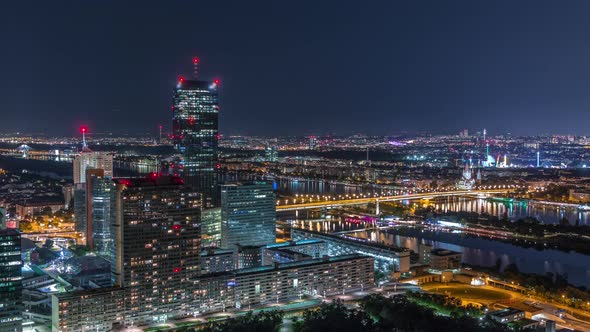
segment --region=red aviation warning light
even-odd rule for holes
[[[179,76],[178,81],[180,84],[183,83],[184,83],[185,79],[183,76]]]
[[[80,131],[82,134],[82,139],[83,149],[87,148],[86,140],[85,139],[85,135],[88,130],[88,127],[84,125],[80,127]]]
[[[220,80],[219,79],[215,79],[214,82],[217,86],[218,85],[220,84]]]
[[[182,269],[178,267],[175,267],[173,270],[174,273],[178,273],[181,272]]]
[[[194,56],[193,61],[194,64],[198,64],[199,62],[199,60],[196,56],[195,58]]]

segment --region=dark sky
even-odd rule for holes
[[[569,133],[590,135],[590,1],[499,1],[416,1],[323,1],[204,1],[190,0],[144,1],[3,1],[0,5],[0,132],[21,131],[54,134],[74,134],[81,123],[88,124],[93,132],[156,132],[159,122],[169,128],[171,91],[179,74],[190,76],[194,54],[202,60],[201,77],[222,79],[221,131],[226,134],[285,135],[370,133],[389,134],[404,131],[454,132],[462,128],[478,129],[486,127],[491,134],[502,132],[517,134]]]

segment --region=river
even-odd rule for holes
[[[506,216],[512,220],[527,217],[533,217],[544,223],[551,224],[556,224],[564,217],[568,219],[571,224],[575,224],[578,219],[580,225],[590,225],[590,211],[581,211],[576,208],[568,207],[561,207],[554,205],[541,204],[533,202],[523,201],[516,201],[512,202],[508,200],[504,201],[498,200],[465,198],[450,198],[448,199],[440,199],[434,200],[431,204],[438,210],[446,212],[456,212],[463,211],[468,212],[485,213],[502,218]]]
[[[369,239],[373,241],[410,249],[416,252],[420,242],[431,244],[435,248],[443,248],[463,253],[462,262],[472,265],[494,267],[499,259],[503,269],[509,264],[514,263],[521,272],[545,275],[547,272],[563,274],[567,272],[569,282],[575,285],[590,287],[590,256],[572,252],[567,252],[550,249],[541,250],[521,247],[507,243],[453,233],[421,231],[416,229],[406,229],[402,235],[393,230],[386,231],[372,230],[361,230],[365,225],[325,219],[321,220],[291,220],[292,216],[281,213],[279,219],[289,220],[293,227],[303,228],[321,232],[331,233],[345,231],[357,231],[350,234],[361,238]]]

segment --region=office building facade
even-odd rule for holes
[[[115,263],[116,254],[115,241],[115,234],[112,226],[115,222],[116,214],[115,203],[115,186],[111,177],[106,177],[103,169],[92,169],[86,171],[87,179],[85,185],[86,235],[86,243],[92,251],[108,260],[111,264]]]
[[[238,270],[234,272],[234,290],[236,306],[240,307],[270,304],[290,300],[299,299],[304,295],[325,296],[341,295],[356,291],[361,291],[374,285],[374,261],[372,257],[356,254],[333,257],[327,257],[282,264],[277,263],[270,266]]]
[[[117,179],[117,216],[115,226],[117,237],[117,259],[114,269],[114,280],[123,289],[125,308],[125,325],[135,325],[144,323],[165,321],[169,318],[186,315],[194,300],[193,283],[200,273],[200,224],[201,196],[193,190],[183,186],[181,178],[153,175],[143,179]]]
[[[214,248],[210,247],[205,249],[201,251],[201,259],[200,263],[201,267],[201,274],[206,274],[220,272],[226,272],[235,269],[234,264],[234,252],[231,250],[218,248]]]
[[[22,265],[21,252],[21,236],[19,231],[14,229],[0,229],[0,331],[18,332],[22,331],[22,274],[21,269]]]
[[[225,248],[233,248],[237,249],[237,245],[246,246],[260,246],[274,243],[276,239],[276,208],[275,204],[276,197],[271,183],[261,181],[255,182],[221,185],[221,213],[222,227],[221,246]]]
[[[124,311],[123,292],[121,288],[117,287],[107,287],[94,289],[52,294],[51,296],[52,314],[52,332],[65,332],[96,331],[103,332],[115,330],[117,326],[122,325],[124,317]]]
[[[80,154],[75,157],[73,163],[73,179],[74,183],[72,191],[73,197],[74,211],[75,227],[76,231],[86,235],[88,230],[87,225],[88,222],[87,217],[88,212],[87,207],[87,189],[86,182],[88,178],[87,173],[88,170],[94,170],[98,169],[102,170],[102,177],[109,178],[113,178],[113,154],[108,152],[94,152],[85,146]],[[88,236],[85,236],[82,244],[86,244],[86,240],[88,240]]]
[[[94,152],[87,148],[85,148],[81,153],[74,158],[73,165],[73,176],[74,184],[85,183],[87,178],[86,173],[86,169],[100,169],[104,170],[104,176],[109,177],[113,177],[113,154],[108,152]]]
[[[218,128],[219,101],[218,92],[218,82],[212,82],[193,80],[187,80],[180,78],[174,91],[172,106],[173,121],[172,126],[172,142],[181,155],[180,164],[174,166],[175,170],[170,170],[178,173],[184,180],[186,185],[203,195],[204,203],[206,208],[218,206],[219,202],[219,194],[217,177],[218,161],[218,141],[219,137]]]
[[[202,247],[219,247],[221,244],[221,235],[222,231],[221,226],[221,208],[213,208],[203,209],[201,217],[202,221],[202,227],[201,231],[202,241]]]

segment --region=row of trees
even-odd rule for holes
[[[462,305],[462,301],[457,298],[441,294],[417,292],[408,292],[406,295],[409,299],[417,303],[434,309],[438,312],[442,312],[448,315],[466,314],[473,317],[483,316],[485,308],[476,306],[472,304]]]
[[[419,298],[423,301],[435,301],[456,309],[464,308],[457,301],[450,297],[410,294],[410,298],[400,295],[389,298],[379,295],[370,295],[356,303],[350,304],[339,301],[335,301],[329,304],[324,303],[319,308],[307,310],[299,317],[293,319],[293,332],[325,332],[329,331],[350,332],[362,331],[366,332],[399,331],[447,332],[456,331],[492,332],[516,331],[480,315],[474,315],[474,310],[451,310],[449,316],[435,310],[430,306],[421,304],[412,299]],[[282,325],[284,316],[279,310],[255,314],[250,313],[241,317],[228,319],[222,322],[212,322],[196,328],[187,329],[187,331],[222,332],[278,332]]]
[[[276,310],[274,311],[266,311],[255,314],[249,311],[246,315],[239,317],[226,319],[220,322],[210,322],[197,328],[188,329],[187,332],[194,332],[198,331],[203,332],[278,332],[282,325],[284,313],[280,311]]]

